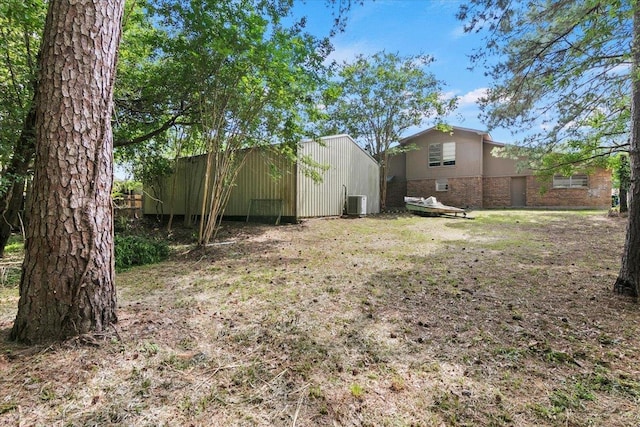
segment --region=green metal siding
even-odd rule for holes
[[[367,195],[367,213],[379,213],[379,169],[376,161],[362,149],[346,134],[322,138],[322,144],[310,140],[300,144],[299,156],[309,155],[315,162],[330,166],[322,175],[322,182],[317,182],[303,173],[303,168],[267,149],[258,149],[250,151],[238,175],[224,216],[247,216],[251,199],[281,199],[283,203],[282,216],[295,218],[342,215],[345,192],[349,195]],[[173,177],[163,178],[157,202],[148,196],[144,198],[144,214],[169,214],[172,203],[174,215],[200,215],[206,163],[206,156],[179,159],[177,166],[176,188],[173,203],[169,194]]]

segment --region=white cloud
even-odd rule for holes
[[[625,63],[623,64],[617,65],[617,66],[609,70],[608,69],[608,74],[621,75],[627,74],[631,72],[631,64],[629,63]]]
[[[363,41],[358,41],[353,43],[345,45],[334,44],[334,49],[327,59],[330,61],[334,61],[341,65],[344,62],[351,62],[360,54],[367,56],[376,53],[376,48]]]
[[[447,91],[440,94],[440,101],[443,101],[451,99],[457,96],[457,92],[455,91]]]
[[[452,39],[456,40],[461,38],[467,35],[467,34],[464,29],[464,25],[461,25],[457,26],[449,33]]]
[[[477,88],[459,97],[458,107],[461,108],[472,106],[476,106],[479,99],[487,95],[488,88],[483,87],[481,88]]]

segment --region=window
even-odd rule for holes
[[[567,177],[568,176],[563,176],[557,175],[553,177],[553,188],[588,188],[588,176],[583,174],[578,174]]]
[[[448,186],[448,181],[445,177],[444,179],[437,179],[436,182],[436,191],[439,192],[448,191],[449,187]]]
[[[455,142],[447,142],[443,143],[435,143],[429,144],[429,167],[446,166],[451,166],[455,165]]]
[[[442,144],[443,149],[442,160],[443,165],[447,166],[451,165],[455,165],[455,143],[453,142],[448,142]]]

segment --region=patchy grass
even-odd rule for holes
[[[24,241],[21,235],[13,234],[9,239],[5,248],[4,253],[5,257],[6,257],[18,254],[19,256],[23,251],[24,245]]]
[[[219,235],[230,244],[212,246],[205,252],[178,242],[169,261],[118,273],[119,321],[112,336],[75,340],[43,348],[26,348],[7,342],[0,343],[0,425],[175,425],[312,426],[316,425],[419,426],[581,426],[598,425],[627,426],[640,425],[640,328],[638,304],[610,292],[619,266],[626,222],[600,212],[518,211],[474,211],[474,220],[384,214],[360,219],[320,219],[279,227],[226,224]],[[0,287],[0,327],[7,336],[17,306],[17,285]]]
[[[23,254],[24,243],[22,237],[18,235],[12,235],[9,239],[4,252],[4,257],[0,259],[0,302],[3,297],[3,288],[11,288],[15,287],[19,284],[21,263]]]

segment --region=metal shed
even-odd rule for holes
[[[379,198],[379,166],[375,159],[359,146],[347,134],[322,137],[320,141],[310,140],[301,142],[297,158],[307,157],[317,164],[323,165],[325,170],[320,170],[321,182],[316,181],[308,175],[302,162],[293,162],[266,149],[255,149],[250,151],[238,175],[227,206],[223,217],[230,219],[244,219],[258,204],[268,202],[268,209],[274,209],[278,204],[282,221],[293,221],[307,217],[337,216],[342,214],[347,204],[351,213],[364,214],[378,213],[380,209]],[[206,155],[179,159],[176,169],[176,176],[162,179],[152,195],[144,198],[144,213],[167,215],[172,211],[174,215],[195,215],[200,214]],[[177,186],[172,198],[170,192],[174,178]]]

